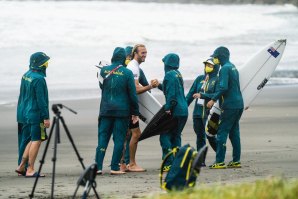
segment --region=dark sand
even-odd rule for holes
[[[271,176],[283,176],[287,178],[298,178],[298,172],[298,132],[298,86],[266,86],[251,106],[249,110],[245,111],[241,119],[242,169],[211,170],[207,168],[202,169],[197,185],[203,184],[251,182]],[[96,177],[98,194],[104,198],[134,198],[161,192],[158,175],[161,161],[161,150],[158,137],[154,137],[139,143],[137,154],[138,163],[148,171],[144,173],[131,173],[121,176],[113,176],[109,175],[111,155],[113,143],[109,145],[104,163],[104,175]],[[18,176],[14,171],[17,166],[17,128],[15,120],[15,104],[0,105],[0,130],[1,134],[0,145],[1,164],[0,171],[0,198],[28,198],[33,186],[34,180]],[[94,162],[95,149],[97,145],[97,119],[99,104],[99,99],[92,100],[76,100],[59,102],[79,112],[77,116],[62,108],[62,114],[86,166]],[[61,142],[58,146],[57,160],[56,165],[55,198],[66,198],[72,195],[76,187],[76,183],[82,171],[81,166],[65,133],[61,129]],[[48,176],[44,178],[40,178],[35,193],[35,198],[49,198],[51,191],[53,140],[50,145],[42,172]],[[195,147],[195,135],[192,128],[192,105],[188,122],[183,132],[183,144],[188,143]],[[205,163],[210,164],[215,160],[215,153],[210,149]],[[228,141],[227,149],[226,162],[231,161],[231,146]],[[44,142],[37,158],[39,161],[43,152]],[[163,103],[163,95],[156,96]],[[83,188],[79,188],[78,196],[82,193]],[[36,161],[36,171],[40,162]]]

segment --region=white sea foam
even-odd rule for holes
[[[97,69],[93,66],[100,60],[110,60],[113,49],[118,46],[132,45],[136,43],[144,43],[148,50],[148,57],[142,67],[149,79],[154,78],[162,79],[164,74],[161,60],[166,53],[173,52],[178,53],[181,58],[181,71],[185,79],[194,79],[202,70],[202,63],[220,44],[229,47],[232,61],[237,65],[242,65],[253,53],[275,39],[288,38],[288,44],[286,51],[277,70],[298,70],[297,50],[298,46],[298,12],[296,7],[289,5],[282,6],[240,5],[212,5],[178,4],[141,3],[123,2],[73,1],[0,1],[0,93],[0,102],[16,101],[21,77],[27,69],[29,57],[33,52],[43,51],[51,56],[47,80],[51,99],[93,97],[98,94],[94,92],[84,92],[88,90],[96,90],[98,86],[96,79]],[[293,78],[291,83],[298,83]]]

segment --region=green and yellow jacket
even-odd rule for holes
[[[49,107],[48,92],[47,85],[45,80],[46,74],[46,67],[41,66],[50,59],[48,56],[41,52],[38,52],[33,54],[30,58],[30,67],[29,71],[22,76],[20,92],[18,103],[17,112],[17,121],[21,123],[29,123],[31,124],[40,123],[49,118]]]
[[[193,114],[193,118],[207,118],[210,109],[208,109],[206,105],[210,101],[214,94],[218,80],[218,74],[219,66],[215,64],[213,71],[207,74],[201,75],[197,77],[187,95],[186,98],[188,105],[190,105],[194,99],[193,96],[194,93],[200,93],[201,95],[201,99],[204,99],[204,104],[199,104],[197,103],[198,99],[195,100],[196,104],[195,103]]]
[[[131,71],[123,66],[125,61],[125,51],[123,48],[117,47],[114,51],[112,59],[112,64],[108,66],[102,67],[100,74],[104,79],[102,87],[102,97],[100,107],[100,111],[99,116],[115,117],[128,117],[131,115],[139,115],[138,99],[137,98],[135,83],[133,75]],[[121,65],[118,69],[111,73],[110,72],[116,68]]]
[[[221,65],[221,69],[219,73],[219,79],[215,94],[213,95],[212,100],[216,101],[217,100],[219,99],[220,103],[220,107],[223,109],[240,109],[244,107],[244,105],[241,90],[240,91],[239,73],[234,64],[233,64],[229,61],[229,57],[230,55],[228,49],[224,47],[220,47],[215,50],[213,57],[217,57],[219,60]]]
[[[164,65],[165,75],[163,82],[163,91],[166,99],[165,110],[171,110],[173,116],[188,116],[188,108],[184,92],[183,79],[181,74],[178,70],[179,66],[179,60],[180,60],[178,55],[171,53],[170,53],[163,58]]]

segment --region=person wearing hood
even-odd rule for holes
[[[243,111],[244,105],[241,90],[240,91],[239,73],[234,64],[230,62],[230,53],[228,48],[221,46],[216,49],[211,57],[213,57],[213,63],[221,65],[221,69],[219,73],[219,78],[218,85],[215,92],[212,96],[210,101],[208,102],[207,107],[211,108],[218,99],[219,101],[222,112],[220,116],[220,121],[216,141],[217,139],[216,150],[216,159],[214,164],[209,166],[212,169],[237,168],[241,167],[240,157],[241,155],[241,150],[240,135],[239,122]],[[233,159],[225,166],[226,143],[228,136],[230,140],[233,148],[233,154],[232,152]]]
[[[19,152],[19,157],[23,153],[21,162],[18,167],[15,171],[19,174],[24,175],[27,177],[31,177],[42,176],[34,170],[34,164],[42,141],[47,139],[45,129],[50,127],[49,111],[49,107],[48,92],[47,85],[45,80],[46,74],[46,70],[48,66],[48,62],[50,58],[45,53],[41,52],[37,52],[32,54],[30,58],[30,63],[29,70],[23,75],[21,83],[20,93],[18,101],[17,114],[17,121],[22,124],[22,137]],[[27,171],[25,171],[25,165],[28,163]]]
[[[204,64],[204,74],[197,77],[191,87],[186,97],[187,102],[188,106],[192,103],[194,99],[196,99],[194,108],[193,113],[193,128],[196,134],[197,138],[196,143],[198,151],[206,145],[206,139],[205,126],[207,118],[209,114],[210,109],[206,106],[210,98],[209,94],[214,93],[216,84],[218,80],[218,76],[219,66],[214,64],[211,58],[203,62]],[[216,150],[216,138],[214,137],[207,136],[209,143],[215,152]],[[201,166],[205,166],[204,162]]]
[[[98,167],[97,174],[102,174],[103,162],[106,151],[112,133],[113,136],[114,148],[111,163],[111,169],[110,173],[114,175],[125,174],[125,172],[121,171],[119,166],[128,124],[131,119],[133,124],[139,121],[138,120],[139,110],[135,84],[133,75],[131,71],[124,67],[126,57],[124,48],[116,47],[111,60],[111,65],[102,68],[100,74],[103,78],[102,91],[102,100],[101,98],[99,117],[100,115],[100,122],[98,130],[98,145],[96,149],[96,160]]]
[[[178,69],[180,63],[180,59],[178,55],[173,53],[169,53],[161,60],[164,62],[164,66],[165,76],[162,84],[163,86],[163,92],[165,96],[165,103],[164,108],[167,113],[172,115],[176,120],[177,118],[177,123],[175,127],[171,128],[168,132],[160,135],[160,142],[162,149],[162,160],[173,148],[181,146],[181,134],[184,127],[187,121],[188,115],[188,108],[187,103],[184,92],[184,85],[183,78],[181,74]],[[170,169],[173,159],[169,159],[165,164],[164,171],[168,171]]]

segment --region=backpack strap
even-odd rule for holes
[[[184,165],[184,164],[189,152],[192,148],[193,147],[188,147],[186,150],[186,151],[181,162],[180,167],[181,169]]]
[[[109,72],[104,78],[105,79],[106,79],[117,70],[123,65],[120,65],[118,66]]]
[[[169,157],[173,155],[174,156],[176,155],[179,150],[179,149],[180,148],[176,147],[172,149],[173,150],[169,152],[164,158],[161,165],[159,177],[160,177],[160,185],[162,189],[167,190],[166,185],[166,183],[163,183],[163,173],[164,173],[163,169],[167,160],[169,159]]]
[[[186,182],[186,185],[189,187],[193,187],[195,184],[195,182],[190,182],[190,176],[193,175],[193,172],[191,172],[192,170],[192,166],[194,159],[196,156],[198,152],[196,151],[194,151],[189,162],[186,175],[186,180],[185,178]]]

